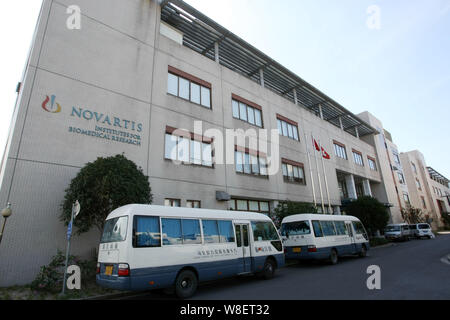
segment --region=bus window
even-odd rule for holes
[[[321,221],[320,223],[322,227],[324,237],[325,236],[332,236],[336,235],[336,233],[333,222],[331,221]]]
[[[218,223],[219,227],[220,241],[222,243],[231,242],[235,242],[233,230],[233,226],[231,221],[219,221]]]
[[[159,217],[135,217],[134,222],[134,247],[140,248],[153,247],[161,247],[160,224]]]
[[[241,230],[241,229],[240,225],[236,225],[235,227],[237,242],[237,246],[238,248],[242,247]]]
[[[254,238],[255,241],[274,241],[279,240],[278,234],[275,228],[272,223],[268,222],[252,222],[252,226]]]
[[[357,221],[356,222],[352,222],[354,227],[355,231],[356,234],[360,234],[364,236],[364,238],[368,240],[368,237],[364,227],[361,222]]]
[[[103,234],[101,239],[101,243],[120,242],[125,241],[127,232],[128,217],[121,217],[119,218],[111,219],[106,222],[104,228]]]
[[[212,243],[220,243],[218,225],[217,220],[202,220],[203,232],[205,245],[207,243],[211,244]]]
[[[244,247],[248,247],[249,245],[249,241],[248,237],[249,239],[248,229],[248,225],[243,225],[243,227],[242,225],[243,229],[244,245],[243,243]]]
[[[163,243],[165,245],[180,245],[184,242],[182,240],[181,227],[181,220],[179,219],[161,219],[162,223]]]
[[[300,221],[298,222],[286,223],[282,225],[282,227],[281,232],[282,236],[290,236],[303,235],[307,235],[311,233],[311,231],[309,221]]]
[[[182,219],[183,244],[200,244],[202,243],[199,220]]]
[[[343,221],[334,221],[334,224],[336,229],[337,235],[346,235],[348,234],[348,230],[346,229],[345,222]]]
[[[321,226],[319,221],[312,221],[312,223],[314,231],[315,237],[323,237],[323,234]]]

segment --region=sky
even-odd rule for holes
[[[450,0],[278,0],[187,0],[188,3],[298,75],[355,114],[368,111],[381,120],[385,129],[390,132],[400,152],[419,150],[424,154],[427,164],[450,179],[450,156],[449,133],[450,107]],[[0,151],[5,146],[16,98],[15,88],[21,79],[41,4],[41,0],[16,0],[3,4],[0,14],[0,38],[3,42],[0,63]]]

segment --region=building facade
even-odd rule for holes
[[[434,228],[438,228],[443,227],[442,216],[450,214],[450,197],[449,180],[430,167],[427,167],[423,154],[419,151],[415,151],[405,152],[400,154],[402,165],[405,170],[405,175],[407,184],[410,191],[410,203],[412,207],[420,209],[429,220]]]
[[[323,211],[340,214],[342,205],[362,195],[373,195],[388,204],[397,205],[393,182],[386,169],[386,152],[382,150],[380,136],[369,120],[353,114],[333,100],[279,64],[182,1],[120,0],[44,0],[16,106],[0,176],[0,205],[12,204],[14,214],[9,220],[0,252],[0,286],[28,283],[59,249],[64,251],[66,230],[59,218],[65,190],[82,167],[98,158],[123,154],[141,167],[150,180],[154,204],[261,212],[268,214],[282,201],[316,202]],[[94,257],[100,231],[93,231],[73,239],[72,253],[84,257]],[[230,139],[224,133],[242,130],[262,136],[266,130],[267,148],[251,144],[251,139]],[[74,4],[81,10],[80,29],[67,27]],[[393,221],[398,221],[397,211],[392,211]],[[219,153],[232,161],[220,161]]]

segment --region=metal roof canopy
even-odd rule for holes
[[[450,181],[450,180],[445,177],[439,173],[431,167],[427,167],[427,169],[431,177],[435,179],[440,180],[447,184],[447,186]]]
[[[362,136],[379,133],[378,131],[352,113],[332,99],[266,55],[240,38],[218,24],[182,0],[161,1],[161,20],[184,33],[183,44],[195,51],[215,61],[215,44],[218,43],[219,49],[219,63],[224,66],[245,76],[256,82],[261,84],[260,70],[263,70],[264,86],[269,89],[295,103],[294,92],[296,92],[297,102],[316,115],[320,116],[319,106],[321,106],[323,119],[340,128],[342,122],[343,130],[354,136]]]

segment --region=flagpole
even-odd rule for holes
[[[314,203],[314,207],[317,207],[317,201],[315,191],[315,185],[314,181],[312,168],[311,161],[311,157],[308,146],[308,143],[305,143],[306,147],[306,150],[308,158],[308,164],[310,173],[312,188],[312,192]],[[306,131],[304,134],[305,138],[305,142],[307,142],[307,136]]]
[[[315,158],[317,172],[319,185],[321,199],[322,213],[325,213],[325,208],[324,203],[323,192],[321,183],[320,174],[317,158],[315,147],[315,141],[313,136],[311,132],[312,141],[313,145],[313,149],[315,150],[314,154],[314,158]]]
[[[333,213],[330,199],[329,189],[328,184],[327,177],[325,169],[324,160],[324,153],[323,155],[324,150],[321,144],[320,138],[318,142],[319,143],[319,147],[321,151],[322,159],[322,165],[324,177],[326,189],[328,202],[329,206],[329,213]]]

